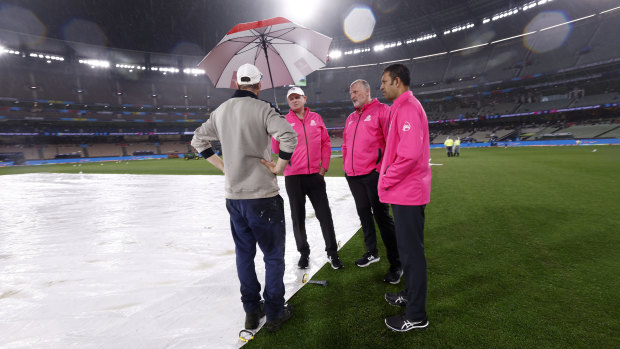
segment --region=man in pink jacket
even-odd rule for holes
[[[388,328],[400,332],[427,327],[429,323],[426,312],[427,276],[426,261],[424,253],[424,213],[425,205],[430,202],[431,174],[429,159],[430,149],[427,117],[422,106],[409,89],[410,75],[408,68],[401,64],[394,64],[385,68],[381,80],[381,90],[386,98],[393,102],[390,111],[390,121],[385,153],[381,167],[378,187],[379,197],[382,202],[391,204],[394,217],[398,250],[404,273],[406,288],[401,292],[384,294],[387,302],[396,306],[407,306],[404,313],[386,318],[385,322]]]
[[[287,93],[287,99],[290,109],[286,119],[297,133],[298,142],[288,165],[284,171],[286,189],[289,199],[292,222],[297,248],[301,255],[298,264],[299,269],[308,268],[310,251],[305,226],[306,213],[305,209],[306,195],[310,200],[320,224],[326,247],[327,257],[333,269],[340,269],[344,267],[338,256],[334,225],[326,191],[324,175],[328,171],[331,154],[331,142],[325,125],[320,115],[309,110],[305,105],[307,98],[300,87],[292,87]],[[279,152],[279,142],[272,138],[272,151]]]
[[[389,106],[381,103],[376,99],[371,99],[369,82],[360,79],[353,82],[350,86],[350,97],[356,110],[349,115],[345,123],[342,148],[343,162],[346,178],[355,202],[357,211],[362,227],[366,253],[354,263],[360,267],[365,267],[380,260],[377,245],[375,226],[375,219],[379,228],[386,249],[390,267],[384,278],[385,283],[399,284],[402,274],[401,263],[399,259],[393,220],[389,212],[389,205],[380,202],[377,190],[381,161],[385,151],[385,141],[387,137],[389,118]]]

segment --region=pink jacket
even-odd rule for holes
[[[388,136],[386,142],[386,149],[380,172],[378,190],[380,201],[386,203],[402,205],[424,205],[430,202],[431,174],[429,161],[430,153],[428,122],[424,109],[419,102],[413,95],[411,91],[407,91],[396,99],[390,109],[390,119]]]
[[[286,119],[291,125],[298,135],[298,142],[289,163],[284,171],[285,176],[293,175],[318,173],[322,167],[328,170],[331,156],[331,142],[325,125],[320,115],[311,111],[306,106],[304,119],[300,120],[292,110],[286,115]],[[275,153],[279,153],[279,142],[272,138],[272,149]]]
[[[381,103],[375,98],[371,102],[363,106],[361,111],[357,110],[349,115],[346,121],[343,134],[343,139],[342,150],[344,171],[349,176],[356,176],[368,174],[374,170],[379,171],[381,166],[381,160],[384,154],[389,120],[389,106]]]

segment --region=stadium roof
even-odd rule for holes
[[[316,0],[310,1],[278,0],[181,0],[177,1],[161,0],[53,0],[5,0],[0,5],[0,29],[72,41],[132,50],[190,55],[200,55],[209,52],[234,24],[279,16],[283,16],[334,38],[336,43],[347,41],[343,28],[343,21],[350,10],[357,6],[365,6],[371,9],[377,19],[372,39],[381,40],[397,39],[413,33],[442,32],[445,28],[504,11],[532,1],[488,0],[419,0],[415,1],[395,0]],[[594,5],[577,5],[584,2],[569,0],[553,0],[564,5],[579,6],[596,6]],[[599,0],[596,4],[607,8],[613,0]],[[313,4],[314,8],[307,8],[308,4]]]

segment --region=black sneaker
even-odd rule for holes
[[[298,262],[298,268],[301,269],[307,269],[309,265],[309,256],[307,255],[301,255],[301,256]]]
[[[248,329],[254,329],[258,328],[260,321],[261,318],[265,316],[264,302],[262,299],[259,304],[259,308],[253,312],[249,313],[246,313],[245,322],[245,328]]]
[[[403,270],[399,267],[390,267],[390,268],[384,278],[384,281],[391,284],[398,284],[400,281],[403,274]]]
[[[333,269],[340,269],[344,267],[343,263],[340,260],[337,254],[334,256],[328,256],[328,259]]]
[[[359,267],[365,267],[373,263],[379,262],[380,261],[380,257],[376,254],[370,253],[372,252],[368,252],[363,255],[363,257],[355,261],[355,264]]]
[[[288,304],[285,304],[283,309],[279,317],[279,318],[274,321],[268,322],[265,323],[264,328],[269,332],[274,332],[280,329],[283,323],[290,319],[292,317],[293,309],[292,305]]]
[[[429,320],[425,317],[424,319],[416,321],[412,321],[408,320],[405,314],[401,314],[392,316],[385,319],[385,322],[388,328],[394,331],[399,332],[405,332],[414,329],[425,329],[429,324]]]
[[[396,306],[406,306],[408,300],[407,299],[407,295],[406,290],[403,290],[397,293],[390,293],[392,292],[385,293],[385,298],[387,302],[391,305]]]

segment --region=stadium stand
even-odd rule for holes
[[[606,132],[599,135],[598,137],[601,138],[620,138],[620,124],[616,123],[616,127]]]
[[[600,18],[600,24],[588,43],[582,48],[586,49],[582,51],[576,66],[585,66],[589,64],[611,60],[620,58],[620,48],[618,45],[610,44],[610,39],[616,37],[618,30],[618,23],[620,20],[620,11],[613,11]]]
[[[563,127],[556,125],[550,125],[541,129],[535,134],[533,138],[536,139],[541,139],[545,134],[549,134],[558,133],[556,132],[562,128]]]
[[[346,56],[309,75],[304,89],[308,98],[308,106],[321,114],[330,130],[334,148],[342,141],[337,137],[346,118],[353,110],[348,93],[350,82],[360,78],[370,81],[372,96],[385,102],[379,89],[381,72],[388,63],[396,60],[408,65],[412,72],[412,89],[427,111],[434,143],[442,143],[448,135],[484,142],[494,137],[539,139],[548,134],[564,134],[568,137],[618,137],[618,129],[613,127],[618,116],[620,97],[620,44],[614,38],[620,19],[619,10],[585,18],[578,7],[566,8],[566,18],[582,18],[578,21],[523,36],[508,28],[525,28],[536,16],[510,19],[515,26],[504,26],[487,23],[472,30],[405,45],[397,49]],[[52,62],[30,57],[27,50],[21,55],[0,55],[0,151],[22,149],[26,159],[50,159],[59,154],[79,153],[83,156],[119,156],[144,151],[156,154],[183,153],[191,149],[187,144],[194,129],[207,119],[210,111],[231,95],[231,89],[216,89],[204,75],[184,74],[183,67],[195,67],[202,57],[187,56],[75,46],[75,52],[67,54],[65,42],[44,38],[42,45],[50,54],[65,55],[65,61]],[[80,62],[81,56],[110,60],[110,68],[94,67]],[[289,112],[285,97],[287,87],[278,87],[275,92],[283,113]],[[145,69],[118,68],[113,65],[127,62]],[[179,70],[167,74],[149,68],[170,67]],[[261,92],[261,98],[273,102],[273,90]],[[591,125],[593,119],[602,125]],[[7,34],[0,30],[0,38]]]
[[[599,25],[599,23],[594,21],[581,21],[574,24],[571,30],[565,25],[538,32],[531,35],[532,37],[530,46],[534,48],[529,53],[526,59],[533,63],[525,67],[520,75],[525,76],[540,73],[555,71],[575,66],[584,48],[588,47],[588,42]]]
[[[569,127],[558,130],[556,133],[570,133],[573,138],[595,138],[608,132],[616,128],[619,125],[611,124],[598,124],[594,125],[573,125]]]

